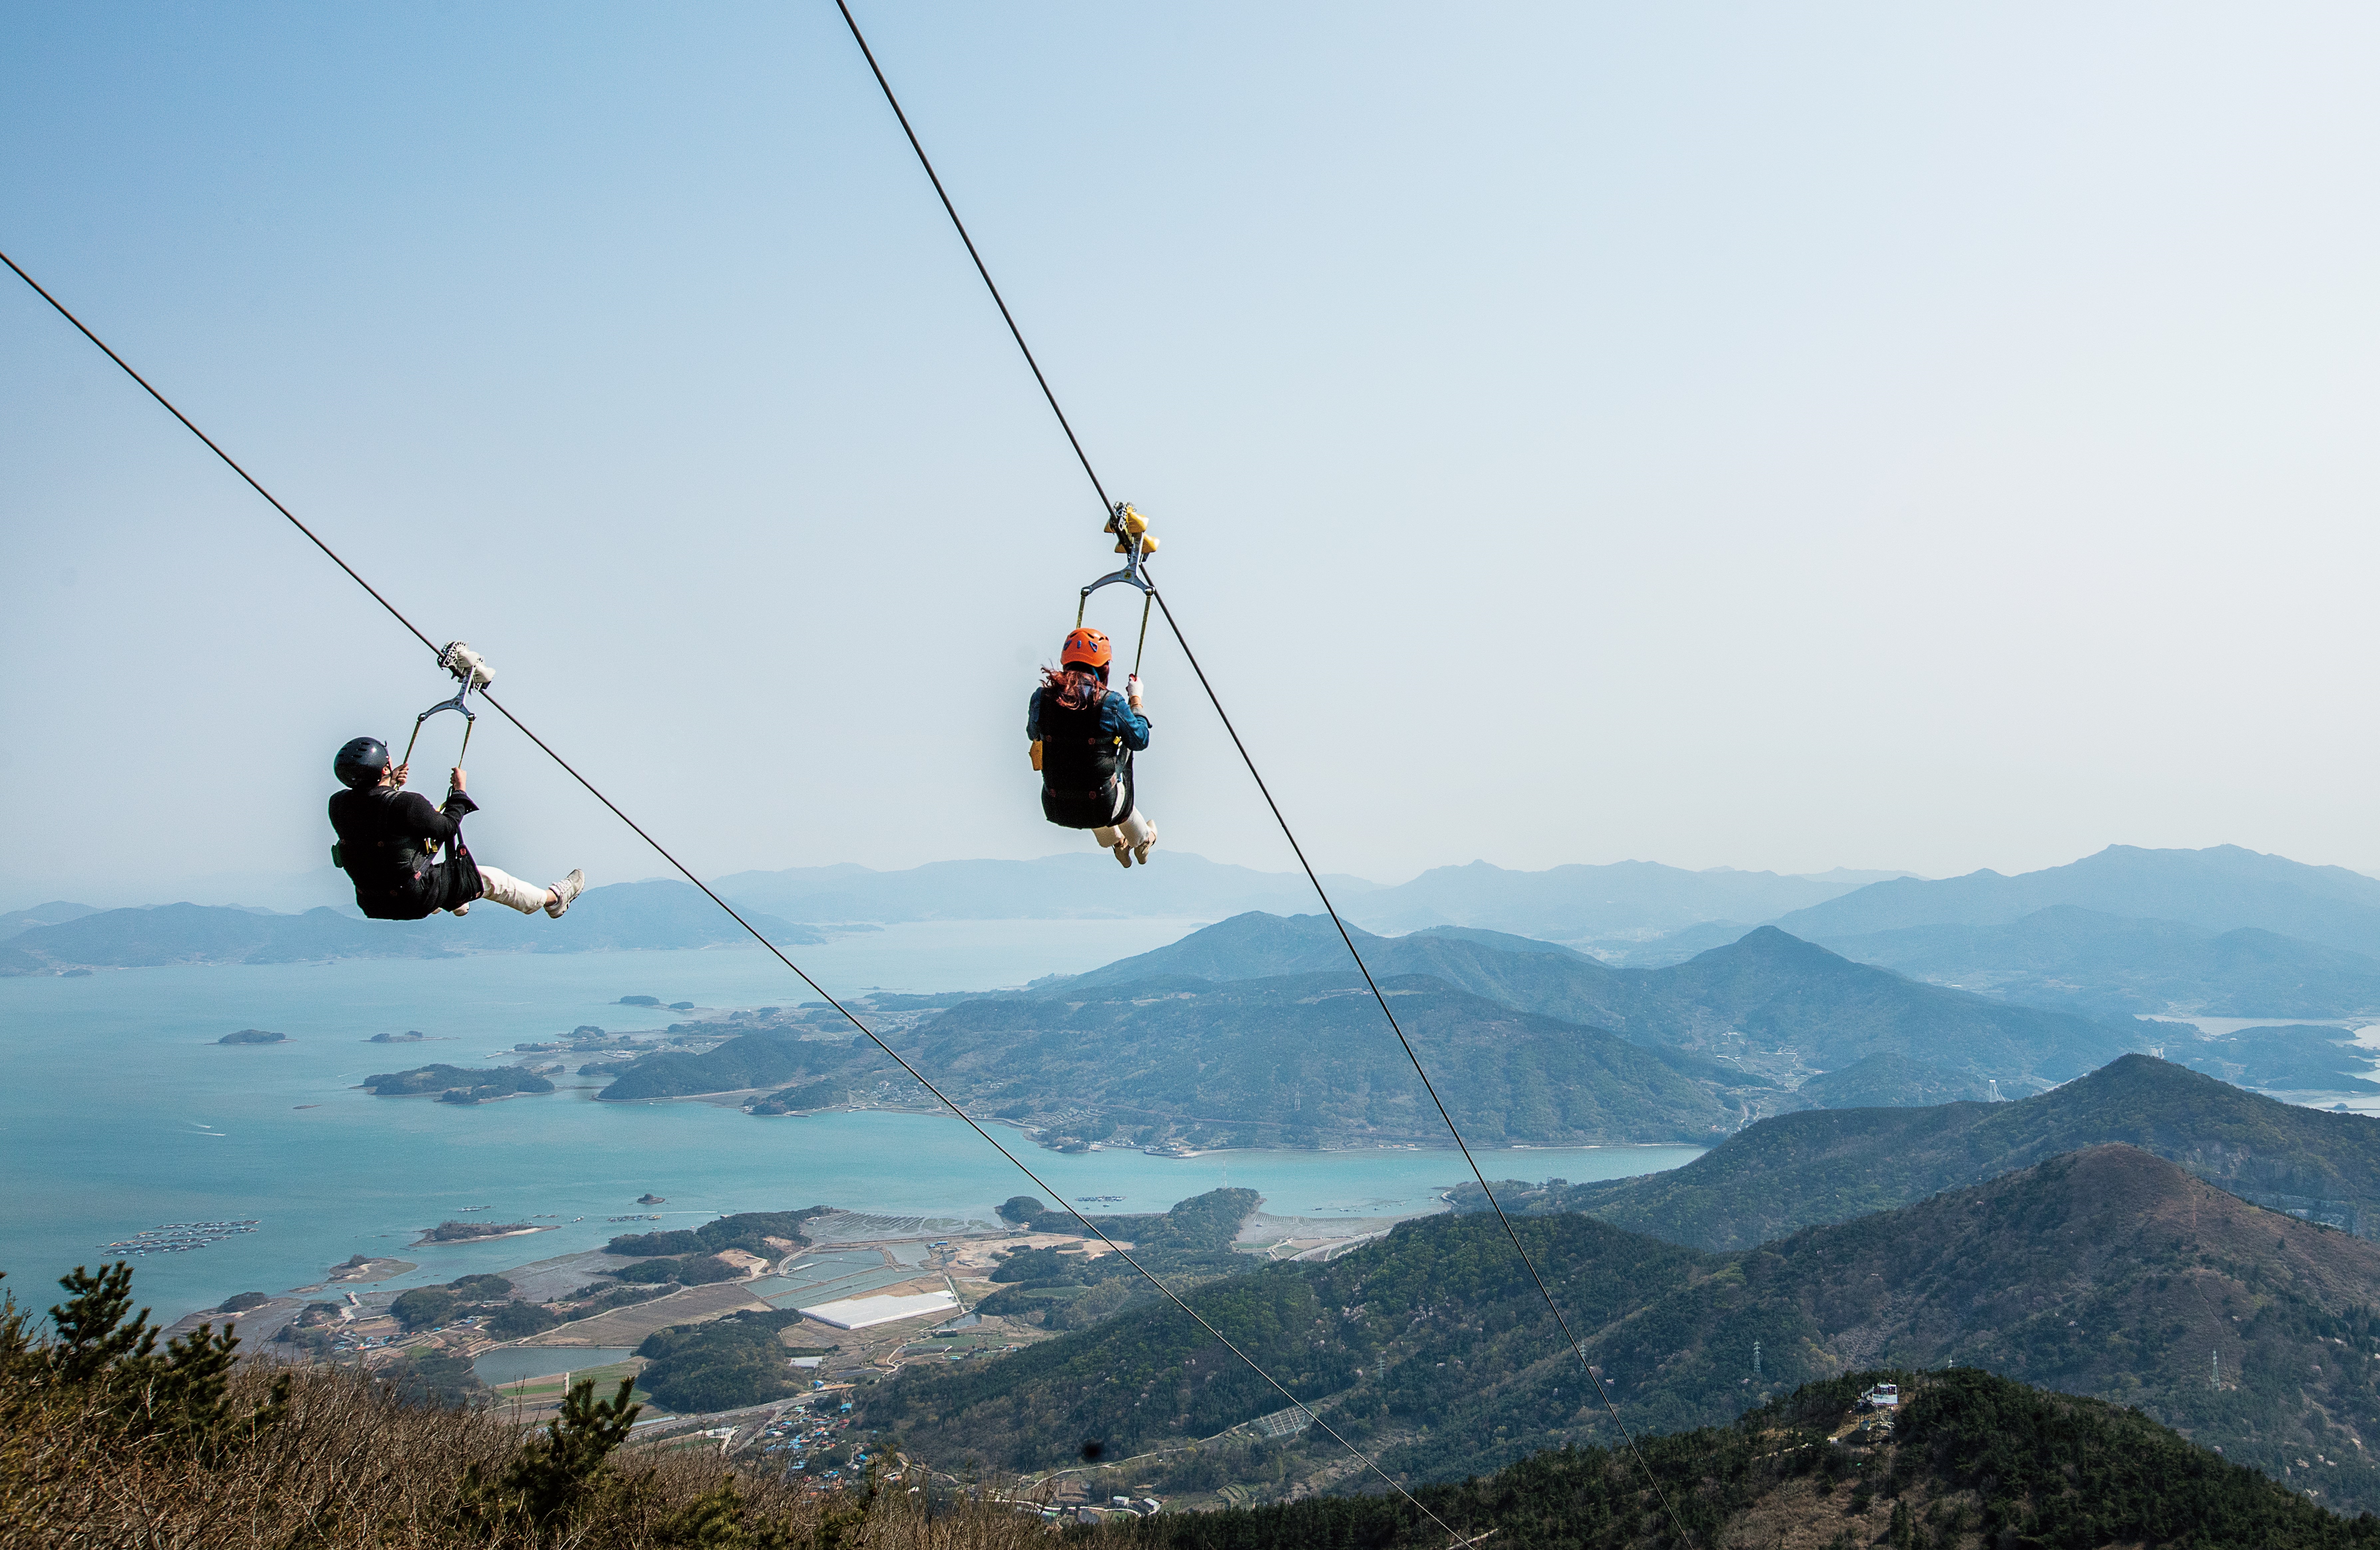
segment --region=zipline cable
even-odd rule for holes
[[[1215,1340],[1450,1537],[1461,1542],[1459,1534],[1199,1313],[998,1140],[791,958],[565,759],[483,689],[480,697],[681,874],[944,1106],[994,1149]],[[434,655],[442,650],[401,611],[64,305],[2,250],[0,260],[252,488]]]
[[[1148,588],[1198,680],[1394,1033],[1565,1337],[1682,1541],[1693,1543],[1601,1377],[1592,1364],[1477,1163],[1352,937],[1189,645],[1167,602],[1152,582]],[[1115,511],[1098,475],[883,72],[844,0],[833,1],[1035,377],[1099,499],[1103,519]]]
[[[934,189],[961,239],[1084,470],[1099,496],[1103,515],[1111,507],[1101,482],[1000,291],[940,179],[844,0],[834,0],[841,14]]]
[[[12,271],[185,427],[435,655],[441,650],[399,610],[192,421],[5,252],[0,252],[0,262]]]

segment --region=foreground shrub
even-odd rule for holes
[[[804,1497],[783,1481],[753,1479],[727,1468],[713,1450],[644,1450],[626,1443],[638,1413],[626,1388],[600,1400],[588,1381],[576,1385],[561,1416],[532,1431],[501,1410],[410,1402],[395,1384],[354,1368],[235,1366],[236,1336],[205,1329],[159,1348],[146,1311],[132,1312],[128,1265],[70,1275],[44,1336],[12,1296],[0,1297],[0,1544],[17,1550],[1016,1550],[1050,1542],[1038,1521],[967,1507],[929,1517],[904,1490]]]

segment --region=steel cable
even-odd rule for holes
[[[1553,1316],[1682,1540],[1694,1543],[1625,1422],[1599,1373],[1590,1361],[1481,1169],[1310,863],[1166,603],[1152,582],[1149,590],[1207,695],[1363,977]],[[844,0],[833,0],[1038,384],[1099,499],[1103,520],[1112,517],[1115,509],[1103,485],[892,88]]]
[[[790,958],[592,782],[484,689],[481,698],[604,807],[938,1101],[995,1150],[1204,1331],[1446,1534],[1458,1542],[1463,1537],[1297,1397],[1053,1188]],[[103,353],[436,656],[442,650],[392,603],[72,312],[2,251],[3,262]]]

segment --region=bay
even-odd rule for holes
[[[874,1111],[769,1120],[696,1102],[597,1105],[592,1084],[480,1107],[375,1097],[357,1088],[365,1076],[435,1061],[475,1066],[590,1023],[618,1031],[659,1027],[694,1014],[618,1005],[629,994],[722,1009],[796,1003],[812,994],[758,948],[164,968],[0,979],[0,1044],[11,1068],[0,1095],[0,1263],[18,1299],[46,1307],[57,1275],[115,1257],[105,1246],[165,1224],[255,1219],[258,1227],[192,1251],[136,1258],[136,1295],[167,1319],[248,1289],[274,1293],[320,1282],[328,1266],[358,1253],[410,1261],[419,1268],[379,1286],[427,1284],[598,1246],[635,1217],[687,1227],[722,1212],[822,1204],[886,1214],[989,1220],[998,1202],[1039,1189],[965,1126],[948,1117]],[[1224,1183],[1257,1189],[1278,1215],[1376,1214],[1426,1209],[1465,1171],[1451,1150],[1245,1151],[1165,1160],[1125,1150],[1057,1155],[1000,1127],[991,1133],[1067,1200],[1103,1195],[1101,1212],[1155,1211]],[[801,949],[798,959],[830,990],[948,991],[1081,970],[1174,940],[1197,922],[1148,921],[915,922]],[[1693,1147],[1616,1147],[1483,1153],[1490,1177],[1599,1178],[1672,1167],[1700,1153]],[[447,1219],[530,1223],[550,1231],[475,1244],[411,1246],[423,1229]],[[280,1044],[223,1046],[214,1040],[250,1026],[288,1035]],[[372,1044],[370,1035],[413,1030],[431,1036],[422,1044]]]

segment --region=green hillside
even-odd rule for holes
[[[1971,1101],[1991,1101],[1990,1083],[1955,1069],[1891,1054],[1876,1054],[1803,1082],[1793,1093],[1805,1106],[1823,1108],[1914,1107]]]
[[[1639,1178],[1533,1190],[1499,1188],[1508,1210],[1585,1212],[1627,1228],[1715,1251],[1747,1248],[1816,1224],[1843,1221],[1989,1178],[2059,1153],[2112,1141],[2140,1147],[2251,1202],[2369,1236],[2380,1236],[2380,1120],[2290,1105],[2145,1056],[2128,1056],[2076,1082],[2019,1103],[1798,1112],[1755,1124],[1685,1167]],[[1474,1184],[1455,1191],[1457,1209],[1486,1209]]]
[[[2077,1550],[2119,1545],[2228,1550],[2320,1550],[2380,1544],[2380,1520],[2349,1519],[2139,1415],[2103,1402],[2057,1396],[1970,1369],[1928,1374],[1879,1369],[1806,1385],[1723,1426],[1642,1438],[1636,1450],[1600,1446],[1542,1452],[1484,1478],[1418,1492],[1434,1522],[1399,1496],[1325,1495],[1276,1506],[1160,1516],[1069,1532],[1068,1542],[1166,1550],[1305,1550],[1320,1546],[1391,1550],[1444,1545],[1446,1527],[1508,1550],[1647,1550],[1676,1545],[1665,1501],[1696,1546],[1878,1545],[1948,1550],[2000,1545]],[[1876,1383],[1897,1380],[1906,1397],[1888,1425],[1856,1408],[1856,1396]]]
[[[1725,1422],[1775,1390],[1881,1363],[1929,1368],[1953,1361],[2131,1405],[2274,1475],[2348,1506],[2380,1505],[2380,1459],[2367,1464],[2356,1439],[2380,1427],[2380,1330],[2370,1303],[2380,1280],[2380,1246],[2251,1206],[2136,1149],[2110,1146],[2054,1159],[1989,1184],[1730,1256],[1706,1256],[1574,1215],[1524,1218],[1519,1227],[1632,1426],[1662,1432]],[[1220,1330],[1403,1478],[1439,1482],[1508,1465],[1538,1449],[1608,1439],[1607,1423],[1527,1276],[1491,1216],[1424,1219],[1326,1265],[1276,1265],[1198,1289],[1190,1300]],[[1281,1460],[1281,1490],[1330,1476],[1335,1450],[1318,1432],[1269,1442],[1230,1431],[1285,1408],[1280,1397],[1180,1314],[1154,1305],[969,1372],[906,1373],[862,1399],[866,1424],[896,1428],[912,1450],[1002,1471],[1062,1464],[1087,1436],[1124,1457],[1206,1442],[1201,1457],[1148,1465],[1180,1489],[1243,1472],[1260,1446]]]

